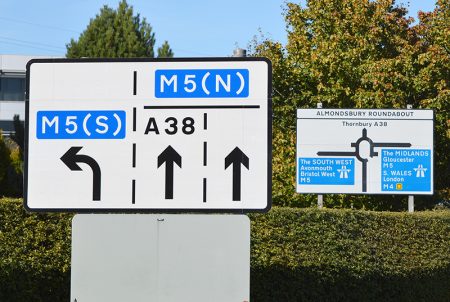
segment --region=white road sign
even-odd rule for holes
[[[426,194],[433,194],[433,110],[427,110],[367,109],[297,109],[297,192],[302,193],[394,194],[407,194],[411,195]]]
[[[122,211],[150,210],[267,211],[271,204],[271,105],[270,101],[271,69],[270,61],[260,58],[229,58],[217,59],[66,60],[62,59],[30,61],[27,68],[28,85],[27,90],[27,136],[25,186],[25,205],[29,210],[52,211],[66,210],[97,211],[113,210]]]

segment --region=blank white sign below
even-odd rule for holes
[[[75,215],[72,225],[71,301],[86,302],[106,301],[110,302],[121,301],[195,302],[208,301],[222,302],[237,301],[241,302],[249,301],[250,284],[250,222],[246,215],[167,215],[119,214],[87,215]]]

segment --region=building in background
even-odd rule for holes
[[[10,55],[0,55],[0,129],[4,135],[10,135],[14,130],[13,121],[14,115],[19,115],[19,120],[24,121],[25,117],[25,103],[26,73],[26,65],[28,61],[34,58],[39,58],[36,56]]]

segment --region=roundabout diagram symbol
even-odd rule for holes
[[[321,151],[317,152],[317,156],[335,156],[356,157],[362,164],[362,192],[367,192],[367,164],[370,158],[378,156],[378,152],[374,148],[385,147],[394,147],[407,148],[411,147],[411,143],[385,142],[375,142],[370,138],[368,137],[366,127],[362,131],[362,136],[356,140],[356,142],[351,143],[351,147],[353,147],[355,151]],[[369,144],[369,153],[365,155],[364,149],[364,145]]]

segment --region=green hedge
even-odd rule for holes
[[[13,301],[18,302],[26,301],[30,302],[69,301],[70,283],[70,273],[71,215],[63,214],[30,214],[24,211],[22,200],[14,199],[0,199],[0,301],[5,302]]]
[[[395,213],[342,210],[329,210],[278,208],[266,214],[251,215],[252,226],[251,290],[253,301],[266,301],[450,301],[450,211],[435,212]]]
[[[265,214],[252,214],[251,299],[257,302],[276,301],[450,301],[450,211],[415,213],[384,213],[344,210],[327,210],[276,208]],[[72,215],[64,214],[29,214],[24,211],[20,200],[0,199],[0,302],[16,301],[68,301],[70,285],[70,222]]]

